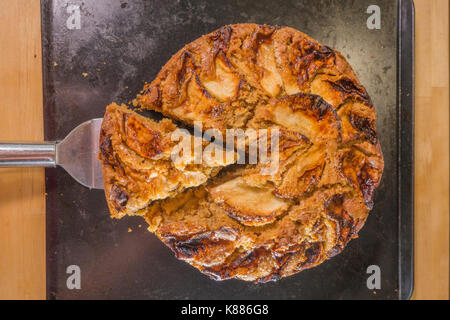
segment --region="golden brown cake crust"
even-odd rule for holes
[[[150,228],[176,255],[216,280],[235,278],[250,281],[273,281],[315,266],[340,253],[351,239],[356,238],[373,205],[373,194],[380,182],[384,166],[380,144],[377,137],[375,109],[368,94],[347,62],[340,53],[291,28],[251,24],[237,24],[223,27],[188,44],[170,59],[153,82],[147,84],[134,101],[134,106],[155,111],[190,126],[196,121],[202,121],[205,129],[213,128],[223,131],[231,128],[280,130],[280,162],[277,171],[261,175],[264,164],[250,165],[233,165],[209,175],[205,181],[187,188],[174,189],[165,197],[147,197],[138,211],[130,211],[123,195],[108,178],[121,171],[110,164],[110,149],[102,146],[101,155],[105,169],[105,191],[113,216],[118,216],[113,208],[123,206],[122,212],[143,215]],[[122,137],[120,141],[141,157],[151,158],[167,145],[150,134],[138,130],[140,119],[132,127],[136,129],[132,139]],[[122,121],[105,118],[100,145],[107,146],[111,138],[120,131],[115,123]],[[134,167],[135,163],[122,161],[123,167]],[[138,190],[133,194],[136,199],[143,198]],[[160,165],[160,159],[155,159],[155,166]]]

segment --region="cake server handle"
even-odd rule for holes
[[[9,143],[0,142],[0,167],[56,167],[56,142],[30,143]]]

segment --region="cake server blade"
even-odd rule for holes
[[[6,142],[0,143],[0,167],[53,167],[60,166],[66,170],[76,181],[85,186],[92,189],[103,189],[102,169],[98,156],[100,127],[101,129],[102,117],[84,122],[71,131],[63,140],[58,142],[28,143]]]

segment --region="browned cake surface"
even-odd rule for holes
[[[238,24],[223,27],[190,43],[172,57],[152,83],[146,85],[134,102],[136,106],[157,111],[189,126],[195,121],[202,121],[205,129],[214,128],[224,132],[227,128],[254,129],[278,129],[280,133],[280,162],[277,170],[268,174],[261,173],[266,164],[228,165],[222,162],[215,167],[201,165],[176,168],[176,178],[172,178],[173,164],[162,155],[174,145],[166,144],[165,137],[176,127],[169,119],[157,123],[139,116],[128,116],[125,108],[109,107],[105,117],[101,138],[101,158],[104,165],[106,197],[114,217],[132,214],[143,215],[152,231],[182,259],[215,279],[235,278],[252,281],[266,281],[275,280],[315,266],[342,251],[347,243],[355,237],[365,222],[372,205],[373,194],[380,181],[383,170],[383,159],[376,133],[376,113],[369,96],[344,58],[338,53],[292,28],[263,26],[252,24]],[[160,172],[159,179],[175,179],[170,188],[161,188],[161,181],[148,182],[145,177],[153,170]],[[201,173],[201,178],[187,182],[184,175],[187,168]],[[122,155],[123,150],[133,154],[129,157]],[[154,132],[161,132],[156,140]],[[157,168],[168,166],[166,171]],[[136,130],[143,125],[145,130]]]

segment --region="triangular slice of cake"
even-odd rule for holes
[[[156,121],[141,115],[123,105],[121,106],[114,103],[107,107],[100,135],[100,149],[99,158],[103,165],[103,175],[106,198],[113,217],[120,218],[126,215],[133,215],[153,201],[166,198],[174,195],[188,188],[200,185],[219,172],[223,166],[234,162],[234,156],[228,164],[230,157],[223,156],[221,160],[212,159],[196,163],[193,150],[194,142],[194,136],[179,127],[170,119],[164,119]],[[191,152],[177,153],[183,138],[187,139],[192,147]],[[197,143],[204,149],[211,143],[203,140]]]

